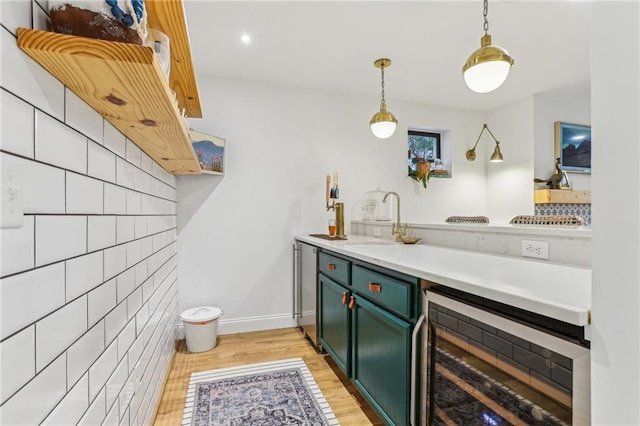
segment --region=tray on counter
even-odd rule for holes
[[[338,236],[332,237],[326,234],[308,234],[312,237],[314,237],[329,240],[347,240],[347,236],[343,237]]]

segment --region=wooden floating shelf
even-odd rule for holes
[[[114,42],[22,28],[18,28],[18,45],[26,53],[105,118],[153,159],[169,172],[175,174],[200,174],[201,170],[187,131],[187,126],[180,113],[178,108],[185,109],[187,117],[202,117],[182,1],[149,0],[146,4],[149,16],[149,27],[160,29],[170,37],[171,66],[170,83],[176,93],[177,107],[174,101],[174,96],[163,74],[152,48],[133,44]]]
[[[170,87],[175,91],[180,109],[185,109],[187,117],[202,118],[202,114],[196,77],[194,69],[183,4],[181,0],[145,0],[145,7],[147,12],[148,28],[159,29],[169,37],[170,41],[171,68],[169,82]]]
[[[589,191],[568,190],[556,189],[543,189],[534,191],[534,204],[591,204],[591,192]]]

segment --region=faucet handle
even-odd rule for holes
[[[396,236],[396,241],[401,241],[402,237],[406,236],[407,234],[407,224],[401,224],[397,225],[396,223],[392,223],[392,231],[391,229],[392,235]]]

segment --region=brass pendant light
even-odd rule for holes
[[[386,109],[386,102],[384,96],[385,95],[384,88],[384,68],[391,66],[391,60],[386,58],[382,58],[374,61],[374,66],[381,69],[381,95],[382,97],[380,105],[380,111],[374,114],[370,121],[371,132],[377,137],[381,139],[387,139],[394,134],[397,124],[397,120],[393,114]]]
[[[481,47],[472,53],[463,67],[462,70],[465,82],[470,89],[478,93],[488,93],[500,87],[505,81],[514,62],[513,58],[502,47],[492,44],[491,36],[488,33],[489,26],[487,18],[488,10],[488,0],[484,0],[484,8],[483,12],[484,20],[484,35],[481,39]]]

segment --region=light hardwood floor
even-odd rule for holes
[[[194,372],[246,364],[298,357],[303,359],[342,426],[384,425],[384,424],[328,356],[318,354],[297,328],[289,328],[265,331],[218,336],[218,344],[213,350],[202,353],[188,353],[185,340],[177,343],[177,352],[172,363],[160,404],[156,413],[154,425],[179,425],[182,419],[185,400],[190,374]]]

